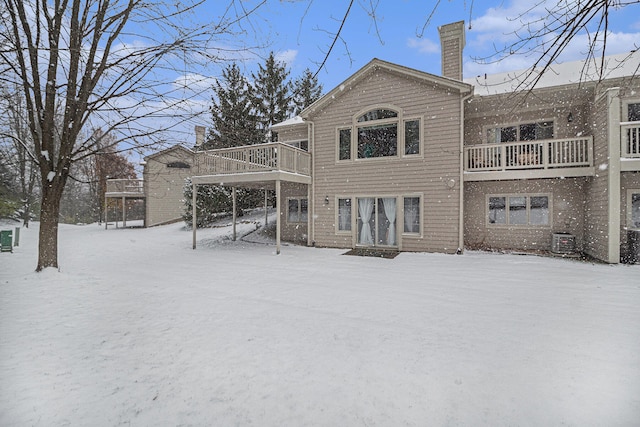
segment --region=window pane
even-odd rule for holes
[[[636,103],[632,104],[628,104],[628,121],[640,121],[640,103]]]
[[[500,141],[500,129],[498,128],[490,128],[492,129],[487,129],[487,142],[490,143],[499,143]]]
[[[357,120],[359,122],[363,122],[368,121],[385,119],[390,118],[394,118],[398,116],[397,112],[392,110],[382,109],[378,109],[376,110],[372,110],[359,117]]]
[[[420,197],[404,197],[404,233],[420,233]]]
[[[536,196],[530,198],[530,208],[529,223],[532,225],[545,225],[549,224],[549,204],[547,196]]]
[[[289,199],[288,204],[288,221],[291,222],[298,222],[298,208],[299,204],[297,199]]]
[[[527,220],[526,197],[509,197],[509,224],[514,225],[522,225],[527,224]]]
[[[302,222],[307,222],[308,216],[308,201],[306,198],[300,200],[300,208],[299,221]]]
[[[338,231],[351,231],[351,199],[338,199]]]
[[[405,122],[405,155],[418,154],[420,153],[420,120],[412,120]]]
[[[506,197],[489,197],[489,223],[494,224],[506,224],[506,208],[505,210],[506,202]]]
[[[506,127],[500,128],[500,142],[513,142],[517,141],[517,130],[515,126],[510,126],[512,127]]]
[[[535,136],[536,140],[548,139],[552,139],[554,137],[553,126],[553,122],[551,121],[549,122],[541,122],[536,124],[536,134]]]
[[[305,151],[308,151],[308,140],[304,140],[299,142],[299,148]]]
[[[631,209],[631,227],[640,228],[640,193],[632,194]]]
[[[535,140],[536,138],[536,133],[535,135],[536,128],[536,124],[523,124],[521,125],[520,126],[520,140],[523,141],[528,141]]]
[[[339,132],[339,160],[347,160],[351,158],[351,129],[341,129]]]
[[[358,158],[366,158],[392,156],[397,155],[397,123],[358,128]]]

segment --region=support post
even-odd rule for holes
[[[236,195],[236,188],[232,186],[232,212],[233,210],[232,216],[233,220],[232,221],[232,226],[233,230],[232,235],[232,240],[235,241],[237,236],[236,233],[236,221],[237,217],[236,210],[236,202],[237,204]]]
[[[105,231],[106,230],[108,229],[108,199],[105,195],[104,212]]]
[[[123,228],[126,228],[126,198],[124,195],[122,198],[122,205],[123,223]]]
[[[268,191],[265,187],[264,194],[264,203],[265,215],[265,219],[264,226],[266,227],[268,223]]]
[[[196,206],[197,194],[197,184],[192,183],[192,247],[195,251],[196,247],[196,239],[197,219],[197,210]]]
[[[276,222],[276,253],[280,255],[281,239],[281,183],[279,179],[275,180],[276,202],[276,215],[277,213]]]

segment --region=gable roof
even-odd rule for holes
[[[189,155],[194,155],[194,151],[190,150],[191,149],[186,148],[179,144],[176,144],[176,145],[144,157],[144,160],[147,161],[154,158],[164,155],[173,151],[182,151]]]
[[[538,70],[530,68],[522,70],[479,76],[473,78],[465,79],[466,83],[473,85],[475,94],[483,96],[503,94],[530,89],[535,79],[539,77],[534,89],[554,87],[585,83],[594,83],[600,80],[634,76],[640,74],[640,49],[628,53],[606,56],[603,64],[601,57],[590,58],[586,60],[582,60],[551,64],[541,76],[542,68]]]
[[[300,116],[305,119],[314,112],[324,108],[338,97],[344,91],[345,87],[354,85],[366,76],[372,71],[378,69],[389,71],[420,80],[448,87],[463,93],[472,92],[473,86],[467,83],[421,71],[374,58],[367,64],[336,87],[301,112]]]

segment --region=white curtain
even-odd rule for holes
[[[405,223],[405,231],[410,232],[415,232],[414,227],[417,215],[417,208],[413,206],[406,207],[405,205],[405,213],[404,217]]]
[[[350,218],[349,214],[350,212],[350,207],[342,204],[339,207],[339,222],[340,220],[339,230],[343,231],[348,230],[352,227],[347,228],[348,224],[349,226]]]
[[[374,203],[374,198],[358,198],[358,208],[362,223],[359,235],[359,243],[367,245],[373,245],[373,239],[369,222],[372,214]]]
[[[396,245],[396,229],[395,225],[396,217],[396,198],[382,198],[385,214],[389,222],[387,245]]]

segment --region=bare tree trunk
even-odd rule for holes
[[[43,185],[42,203],[40,217],[38,260],[36,271],[40,271],[46,268],[58,268],[58,247],[57,243],[58,239],[58,231],[59,225],[58,220],[60,209],[60,205],[64,184],[61,185],[57,179],[55,183],[46,183],[50,185]]]

